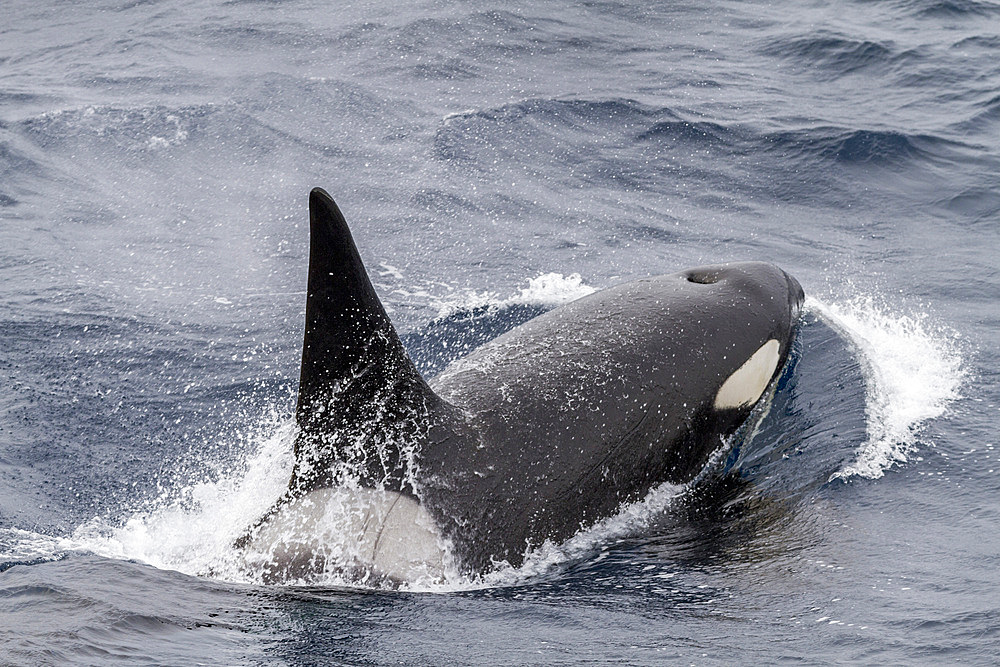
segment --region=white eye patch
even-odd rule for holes
[[[446,555],[434,521],[426,509],[410,496],[388,491],[340,487],[314,490],[285,504],[264,523],[249,545],[251,560],[263,558],[280,565],[308,564],[309,574],[320,574],[339,565],[347,567],[357,564],[372,567],[380,573],[405,581],[415,581],[425,578],[440,580],[444,577]]]
[[[759,399],[769,383],[778,364],[780,345],[777,340],[771,339],[765,343],[738,369],[723,383],[716,396],[714,403],[714,409],[730,409],[751,405]]]

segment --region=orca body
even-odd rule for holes
[[[239,543],[267,561],[265,569],[275,579],[298,577],[327,568],[346,555],[367,571],[396,580],[442,576],[449,567],[466,574],[484,573],[501,561],[520,566],[527,550],[548,540],[558,543],[637,500],[661,483],[687,483],[703,468],[712,452],[744,422],[787,360],[804,296],[798,282],[770,263],[744,263],[704,267],[612,287],[540,315],[454,362],[428,384],[415,369],[371,284],[341,212],[327,193],[316,188],[310,196],[311,240],[306,322],[296,419],[295,462],[288,492]],[[329,539],[346,541],[334,555],[323,543]]]

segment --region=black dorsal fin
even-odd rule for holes
[[[407,354],[372,285],[342,213],[328,193],[318,187],[310,193],[310,250],[305,329],[296,417],[300,432],[295,444],[295,466],[290,489],[303,491],[336,483],[336,464],[342,463],[362,476],[362,484],[394,485],[403,478],[397,442],[406,435],[398,431],[415,410],[426,410],[426,400],[433,395]]]

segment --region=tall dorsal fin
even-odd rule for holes
[[[394,476],[399,465],[398,441],[400,424],[432,393],[409,358],[372,285],[342,213],[328,193],[318,187],[310,193],[310,250],[305,329],[296,416],[300,432],[295,444],[295,468],[290,488],[301,491],[334,483],[331,467],[338,462],[346,462],[367,474],[369,484],[383,483]]]
[[[349,376],[363,358],[372,339],[398,340],[394,329],[371,283],[343,215],[330,195],[321,188],[314,188],[310,194],[310,248],[305,326],[296,417],[300,424],[305,425],[310,407],[318,397],[325,397]]]

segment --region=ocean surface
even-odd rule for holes
[[[325,3],[312,1],[3,0],[0,32],[0,665],[679,664],[992,664],[1000,651],[1000,5],[994,0],[685,1]],[[336,578],[304,585],[262,585],[241,571],[231,541],[287,484],[305,300],[309,189],[324,186],[342,207],[380,294],[416,362],[429,375],[505,329],[597,288],[706,263],[760,258],[778,264],[803,283],[808,305],[790,363],[760,423],[720,449],[693,484],[664,488],[566,542],[537,548],[520,568],[385,591]]]

